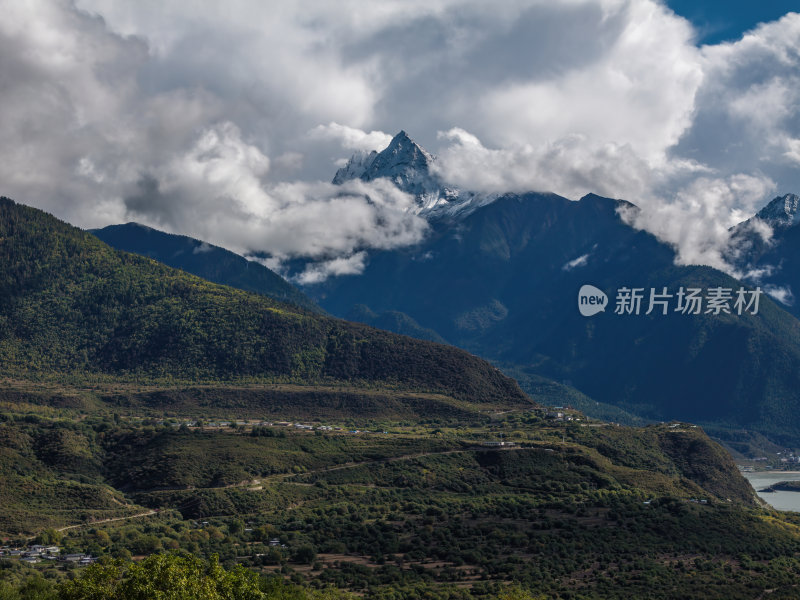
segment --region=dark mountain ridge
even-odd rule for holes
[[[274,380],[307,383],[323,381],[441,392],[457,399],[531,405],[515,382],[484,361],[452,347],[413,339],[323,316],[255,294],[213,284],[149,259],[110,248],[98,239],[43,212],[2,198],[0,202],[0,376],[21,378],[62,377],[127,377],[143,381],[160,380]]]
[[[282,302],[294,304],[313,311],[321,312],[320,308],[299,290],[265,266],[220,247],[185,236],[170,234],[136,223],[126,223],[89,231],[114,248],[148,257],[175,268],[180,269],[209,281],[268,296]]]
[[[524,380],[524,374],[543,376],[573,386],[593,399],[650,419],[699,421],[713,427],[753,429],[791,445],[800,442],[800,323],[762,295],[758,314],[679,314],[672,307],[667,315],[635,315],[615,315],[611,309],[587,319],[577,311],[577,293],[587,282],[605,291],[613,307],[616,291],[625,286],[660,291],[666,286],[674,297],[680,288],[722,289],[738,290],[743,284],[711,267],[675,265],[675,252],[650,234],[630,227],[620,216],[620,210],[636,210],[631,203],[589,195],[575,202],[554,194],[507,194],[458,220],[442,219],[432,221],[433,234],[417,247],[373,254],[363,275],[332,279],[317,286],[307,286],[305,290],[332,314],[346,314],[358,303],[378,315],[391,311],[401,313],[450,342],[491,360]]]

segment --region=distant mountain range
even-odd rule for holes
[[[750,428],[789,440],[800,434],[800,397],[800,322],[763,297],[758,315],[613,314],[612,309],[587,319],[578,312],[578,289],[587,282],[605,291],[613,303],[615,291],[623,287],[677,291],[681,288],[739,288],[741,283],[709,267],[675,267],[673,252],[650,235],[627,226],[617,215],[618,202],[590,195],[577,203],[553,196],[530,194],[505,196],[461,221],[458,228],[441,227],[422,246],[374,255],[362,276],[332,279],[306,291],[333,314],[348,314],[354,304],[366,305],[377,316],[391,311],[408,315],[420,327],[435,331],[448,341],[494,361],[525,382],[524,374],[548,377],[574,387],[594,399],[651,419],[666,420],[677,418],[711,424]]]
[[[246,259],[223,248],[185,236],[170,234],[136,223],[128,223],[89,231],[115,248],[145,256],[213,282],[264,295],[282,302],[287,302],[314,311],[321,312],[320,308],[304,294],[277,274],[257,262]]]
[[[491,197],[471,194],[441,184],[431,166],[435,159],[401,132],[384,151],[361,160],[362,168],[339,171],[335,179],[388,177],[407,192],[419,194],[420,213],[428,215],[433,234],[414,247],[373,254],[363,275],[336,278],[304,289],[332,314],[356,316],[373,325],[385,314],[404,314],[419,328],[494,361],[519,378],[524,387],[529,376],[545,376],[575,387],[593,399],[651,419],[685,419],[723,427],[754,429],[786,442],[800,442],[800,323],[764,295],[758,315],[668,314],[615,315],[611,309],[587,319],[577,312],[577,291],[587,282],[605,291],[613,304],[618,288],[667,289],[674,295],[682,288],[738,290],[743,284],[709,267],[676,267],[674,250],[647,233],[630,227],[620,213],[638,210],[632,203],[589,195],[576,202],[551,194],[508,194]],[[774,201],[758,218],[781,219],[772,245],[765,244],[755,259],[785,265],[784,271],[800,275],[789,257],[781,263],[777,255],[787,251],[798,232],[796,196]]]
[[[765,295],[760,298],[758,313],[730,314],[684,314],[675,311],[680,289],[699,288],[706,297],[713,288],[750,293],[757,280],[749,279],[746,285],[713,268],[675,266],[675,251],[651,235],[629,226],[620,214],[638,210],[634,204],[590,194],[575,202],[554,194],[477,194],[445,184],[434,167],[435,158],[401,131],[382,152],[355,154],[332,181],[388,179],[417,198],[415,211],[429,220],[431,234],[417,246],[372,253],[363,275],[339,277],[304,287],[304,292],[330,313],[422,339],[448,342],[485,357],[513,375],[533,397],[543,391],[573,400],[584,410],[626,418],[626,413],[652,420],[687,419],[721,431],[742,428],[757,431],[788,445],[800,445],[800,322]],[[738,264],[757,269],[768,263],[774,269],[759,280],[765,289],[792,288],[800,270],[794,267],[792,245],[798,238],[796,196],[777,199],[754,219],[772,223],[773,240],[764,243],[757,226],[741,224]],[[668,314],[646,313],[648,297],[640,314],[614,314],[617,291],[625,287],[672,294]],[[588,283],[607,294],[609,309],[587,319],[578,312],[578,290]]]

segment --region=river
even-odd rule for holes
[[[767,502],[773,507],[779,510],[792,511],[800,512],[800,492],[794,492],[782,491],[763,493],[758,491],[770,485],[783,481],[796,481],[800,480],[800,471],[789,471],[779,472],[771,471],[769,472],[761,472],[743,473],[760,497]]]

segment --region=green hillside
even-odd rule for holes
[[[425,342],[326,317],[266,297],[210,283],[146,258],[114,250],[94,237],[43,212],[5,199],[0,200],[0,375],[25,378],[102,377],[112,376],[139,380],[190,381],[250,380],[310,383],[347,382],[444,393],[458,399],[525,404],[530,402],[513,381],[485,362],[453,347]]]
[[[142,255],[198,276],[209,281],[265,295],[279,301],[300,306],[315,312],[323,312],[308,297],[273,271],[262,265],[215,245],[185,236],[166,233],[137,223],[126,223],[89,231],[114,248]]]
[[[546,598],[748,598],[767,588],[791,593],[800,565],[800,531],[796,519],[755,507],[752,491],[726,454],[698,428],[678,423],[634,429],[592,422],[554,422],[529,409],[484,417],[482,423],[385,424],[385,431],[303,430],[283,425],[187,426],[185,416],[163,420],[137,417],[140,405],[106,416],[80,409],[8,402],[0,419],[3,446],[0,533],[15,542],[32,533],[39,539],[57,539],[65,550],[121,559],[177,549],[207,559],[216,554],[227,569],[241,564],[264,576],[280,575],[310,589],[331,585],[372,598],[488,598],[513,581]],[[55,581],[73,577],[59,563],[27,567],[8,560],[0,571],[0,592],[5,581],[29,581],[38,572]],[[498,448],[486,447],[486,441],[501,439],[515,445]],[[77,525],[62,532],[42,529]]]

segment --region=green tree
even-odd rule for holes
[[[8,582],[0,581],[0,600],[20,600],[20,596],[19,592],[16,587],[9,583]]]
[[[118,560],[92,565],[77,579],[62,583],[59,590],[59,600],[262,600],[264,596],[259,589],[257,575],[240,566],[228,571],[220,565],[216,556],[208,562],[197,557],[171,554],[157,554],[149,557],[137,564],[124,564]]]
[[[50,528],[43,531],[38,535],[36,539],[36,543],[45,545],[56,544],[60,543],[61,539],[63,538],[63,534],[52,528]]]
[[[523,588],[519,585],[514,584],[504,589],[496,596],[496,600],[546,600],[546,595],[535,595],[530,591]]]
[[[109,535],[106,531],[102,530],[98,530],[94,535],[97,544],[102,547],[108,547],[111,543],[111,539]]]
[[[295,552],[293,558],[297,562],[303,564],[311,564],[316,558],[316,550],[312,545],[306,544],[299,547]]]
[[[84,570],[80,577],[74,580],[62,583],[59,587],[59,600],[109,600],[117,597],[116,592],[122,577],[122,560],[112,560],[93,564]]]
[[[228,524],[228,530],[231,534],[236,535],[240,534],[245,530],[245,525],[243,521],[239,519],[232,519]]]
[[[19,596],[20,600],[57,600],[57,592],[53,583],[45,579],[39,574],[27,579],[21,587]]]

